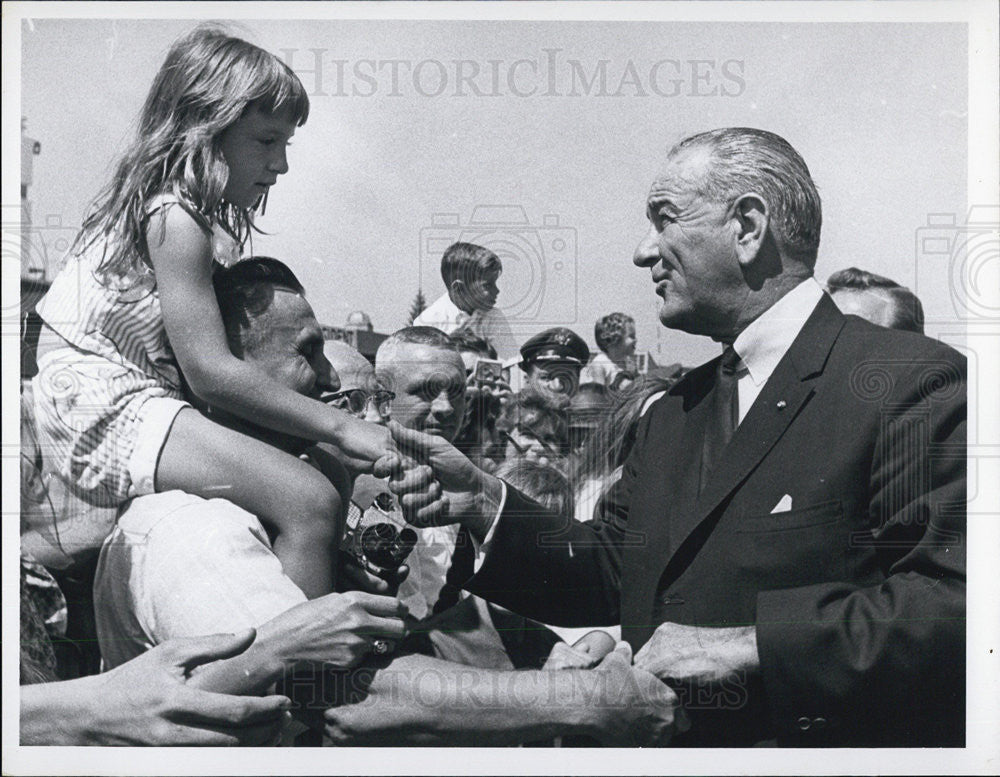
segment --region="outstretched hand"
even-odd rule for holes
[[[602,682],[597,686],[602,692],[597,704],[602,718],[593,734],[606,746],[667,746],[675,732],[688,730],[690,724],[675,692],[644,669],[632,665],[632,650],[626,642],[620,642],[604,657],[593,671]]]
[[[109,672],[92,677],[94,717],[89,721],[96,745],[261,745],[275,742],[288,715],[289,699],[283,696],[236,696],[200,690],[187,684],[192,671],[199,666],[240,654],[252,644],[256,635],[252,628],[241,633],[169,640]]]
[[[354,474],[363,473],[370,473],[378,477],[386,477],[398,471],[401,465],[397,449],[390,433],[385,427],[358,419],[345,413],[339,439],[333,443],[342,455],[345,464]]]
[[[718,628],[691,626],[665,622],[658,627],[650,639],[635,655],[635,665],[655,675],[663,681],[677,685],[691,684],[720,683],[735,676],[742,678],[760,669],[755,627],[736,627]]]

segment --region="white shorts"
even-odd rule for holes
[[[39,373],[33,380],[35,421],[44,469],[62,480],[74,496],[91,506],[114,507],[135,496],[153,493],[155,472],[160,453],[177,413],[189,405],[176,388],[164,384],[155,377],[74,348],[52,350],[39,359]]]
[[[132,497],[153,494],[155,490],[155,474],[162,449],[177,414],[186,407],[192,407],[188,402],[171,397],[152,397],[143,404],[138,437],[127,465],[128,474],[131,482],[128,495]]]

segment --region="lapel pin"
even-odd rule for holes
[[[776,406],[779,411],[785,409],[787,405],[786,401],[784,400],[779,400],[776,404]]]

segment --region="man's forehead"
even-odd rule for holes
[[[306,329],[320,329],[318,321],[312,308],[302,295],[295,291],[284,287],[275,287],[272,301],[265,314],[257,319],[253,325],[267,328],[271,332],[288,332],[293,331],[297,332]]]
[[[426,344],[408,343],[399,343],[385,354],[388,358],[380,360],[378,366],[379,370],[388,368],[405,376],[410,375],[423,377],[426,372],[435,370],[439,372],[444,368],[453,368],[458,371],[464,376],[464,363],[458,353],[450,349]]]
[[[273,315],[289,321],[310,319],[316,320],[314,312],[311,306],[301,294],[292,289],[285,287],[275,287],[273,300],[271,304],[270,311]]]
[[[672,201],[679,198],[693,195],[698,193],[705,174],[711,163],[711,154],[706,148],[681,149],[669,155],[660,172],[653,181],[647,200],[650,204],[667,199]]]
[[[857,315],[882,326],[886,326],[891,322],[893,301],[891,297],[877,289],[838,289],[832,295],[841,311],[846,314]]]

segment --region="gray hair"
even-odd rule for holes
[[[396,358],[396,352],[402,345],[412,345],[425,346],[441,350],[453,355],[458,364],[463,364],[459,350],[444,332],[436,328],[427,326],[410,326],[396,331],[380,344],[377,350],[375,362],[376,372],[379,376],[383,376]]]
[[[804,160],[786,140],[773,133],[758,129],[737,127],[718,129],[689,136],[674,146],[668,154],[672,158],[685,149],[706,148],[713,156],[703,183],[704,194],[719,202],[731,202],[743,194],[757,192],[769,207],[771,230],[782,248],[810,266],[814,265],[819,245],[822,218],[820,197]]]

